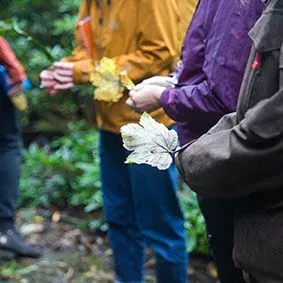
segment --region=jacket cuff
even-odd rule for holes
[[[162,107],[168,116],[172,119],[174,119],[174,111],[172,111],[173,99],[175,92],[174,88],[168,88],[170,89],[166,89],[162,94],[160,99],[160,103]]]
[[[8,73],[10,78],[13,83],[19,83],[25,81],[27,77],[25,72],[23,68],[20,66],[19,65],[19,69],[14,68],[10,68],[8,69]]]
[[[86,84],[90,82],[90,74],[95,71],[95,66],[93,60],[89,59],[85,60],[83,60],[75,62],[74,63],[74,70],[73,68],[74,74],[73,73],[74,78],[74,83],[77,84]]]

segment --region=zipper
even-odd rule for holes
[[[107,8],[109,8],[113,2],[113,0],[96,0],[96,3],[97,7],[100,11],[100,15],[98,21],[99,30],[98,41],[98,58],[99,60],[102,59],[103,52],[104,50],[102,44],[103,40],[103,36],[105,25],[105,15]],[[107,5],[107,7],[104,6]]]
[[[261,68],[262,58],[262,54],[259,52],[257,52],[257,53],[251,67],[251,70],[252,74],[250,74],[250,78],[248,84],[248,88],[246,94],[247,92],[245,107],[245,112],[252,106],[253,102],[254,102],[252,98],[254,97],[255,89],[255,83],[259,75]]]
[[[104,0],[100,0],[98,9],[100,9],[100,15],[98,20],[99,32],[99,38],[98,45],[99,43],[98,50],[98,60],[101,60],[103,53],[102,41],[103,41],[104,23]]]

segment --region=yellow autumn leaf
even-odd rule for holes
[[[28,105],[27,99],[25,95],[21,93],[17,94],[15,94],[10,96],[11,101],[12,103],[15,107],[17,109],[22,112],[23,112],[27,111]]]
[[[131,80],[127,74],[127,72],[126,71],[122,71],[120,74],[120,80],[122,85],[128,90],[129,90],[133,89],[135,85],[132,80]]]
[[[127,89],[129,90],[133,88],[134,84],[127,75],[126,71],[120,71],[116,64],[114,60],[104,57],[96,67],[95,72],[91,74],[90,79],[95,88],[94,95],[94,99],[107,102],[111,102],[113,103],[118,102],[122,98],[124,90]]]
[[[95,99],[99,101],[111,102],[115,103],[119,101],[122,98],[123,94],[123,89],[118,85],[120,84],[116,85],[111,84],[111,87],[107,85],[109,85],[109,83],[105,83],[104,87],[96,89],[95,94]]]
[[[116,64],[114,60],[112,59],[106,58],[108,57],[103,57],[99,64],[99,67],[103,73],[104,72],[109,73],[116,74],[116,76],[119,76],[119,72]]]
[[[56,223],[58,223],[61,219],[61,213],[57,211],[53,213],[52,217],[52,221]]]

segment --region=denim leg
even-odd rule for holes
[[[205,218],[209,242],[210,251],[216,263],[221,283],[245,283],[241,270],[235,267],[232,256],[234,243],[234,223],[235,209],[239,200],[237,199],[215,198],[205,198],[199,197],[199,204],[202,212]]]
[[[187,270],[188,266],[187,259],[182,262],[178,263],[174,263],[164,259],[163,257],[159,256],[157,256],[157,274],[158,282],[161,283],[169,283],[173,282],[184,283],[188,281],[187,276]]]
[[[11,228],[13,223],[16,211],[16,207],[18,195],[18,191],[20,170],[20,163],[21,161],[19,149],[15,147],[15,149],[0,150],[0,228]]]
[[[20,139],[18,115],[7,96],[0,91],[0,229],[11,228],[15,216],[18,193],[20,170],[20,164],[21,160],[20,153]]]
[[[142,282],[143,278],[144,252],[144,241],[137,224],[131,186],[129,179],[128,167],[124,162],[126,157],[119,134],[112,134],[104,131],[100,131],[100,147],[101,169],[101,176],[104,201],[104,211],[109,227],[108,235],[111,247],[113,251],[115,267],[117,275],[117,282],[137,283]]]
[[[183,216],[181,211],[176,193],[177,183],[177,174],[175,166],[171,166],[169,170],[165,171],[161,171],[148,165],[137,165],[131,164],[129,167],[131,182],[133,192],[138,224],[146,240],[147,245],[155,251],[157,255],[157,274],[158,282],[163,283],[182,283],[187,282],[187,258],[185,238],[185,234]]]

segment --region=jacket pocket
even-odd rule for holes
[[[279,210],[271,213],[263,209],[255,210],[251,211],[249,207],[247,212],[245,210],[237,214],[235,223],[234,258],[236,265],[252,274],[256,275],[258,282],[283,282],[283,271],[282,267],[283,247],[283,235],[282,220],[283,212]],[[248,203],[248,206],[253,205]]]
[[[250,38],[252,39],[256,54],[254,59],[251,63],[250,79],[247,83],[248,88],[247,89],[246,109],[252,108],[255,104],[264,99],[271,96],[264,93],[269,93],[270,88],[265,88],[266,84],[265,82],[267,77],[273,82],[275,73],[278,75],[278,58],[283,39],[282,21],[283,9],[282,5],[278,6],[277,1],[273,1],[263,13],[263,14],[249,33]],[[275,93],[278,89],[278,84],[275,91],[273,88],[272,92]],[[276,84],[278,80],[276,76]],[[274,72],[275,68],[276,72]]]
[[[283,112],[283,70],[283,43],[280,51],[280,49],[269,52],[268,57],[265,64],[260,71],[260,73],[255,74],[253,84],[249,90],[248,106],[249,109],[255,106],[254,108],[246,113],[246,122],[250,130],[257,136],[266,140],[270,140],[282,137],[283,133],[283,120],[282,116]],[[269,83],[265,79],[269,75]]]

